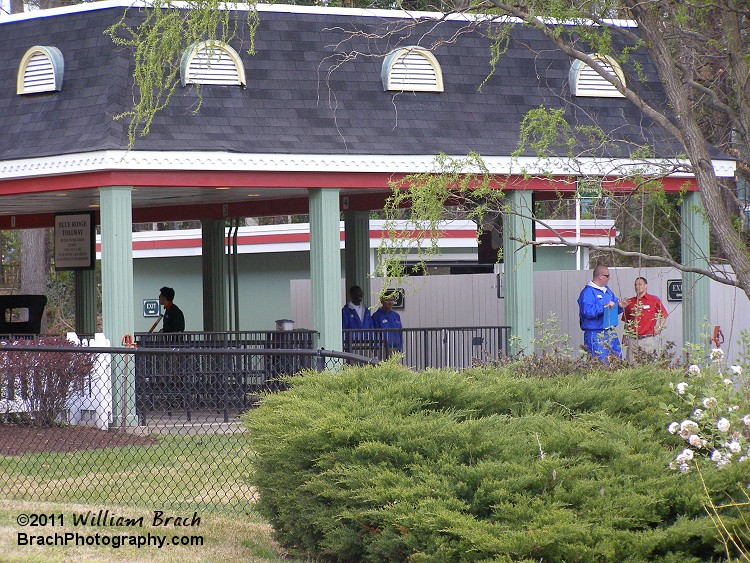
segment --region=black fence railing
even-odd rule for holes
[[[484,363],[499,359],[509,353],[510,326],[485,326],[478,327],[405,328],[401,329],[352,329],[343,331],[344,350],[361,355],[383,360],[395,352],[403,353],[403,364],[414,369],[437,368],[464,369],[480,363]]]
[[[232,413],[241,412],[253,406],[261,392],[285,390],[286,386],[283,377],[309,369],[320,371],[336,369],[344,365],[358,365],[378,363],[376,359],[358,356],[354,354],[321,350],[299,349],[258,349],[254,350],[182,348],[174,349],[139,347],[133,353],[135,364],[135,402],[140,424],[145,425],[151,417],[163,414],[183,416],[187,421],[192,421],[195,413],[215,412],[227,423]]]
[[[293,374],[306,369],[317,368],[320,356],[313,357],[310,353],[298,354],[297,350],[314,351],[320,333],[309,330],[287,331],[244,331],[160,333],[136,333],[135,373],[136,401],[139,416],[143,425],[152,413],[166,412],[170,417],[175,410],[183,412],[189,422],[195,411],[209,409],[220,413],[227,422],[231,412],[251,407],[260,391],[286,389],[280,376]]]
[[[214,332],[200,331],[173,333],[135,333],[135,341],[139,347],[160,348],[227,348],[249,350],[272,349],[313,349],[317,348],[319,333],[313,330],[300,329],[287,331],[218,331]]]

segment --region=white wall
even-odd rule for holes
[[[410,278],[406,287],[405,307],[399,310],[404,326],[418,328],[448,326],[495,326],[504,324],[504,299],[497,299],[497,280],[494,274],[477,274],[473,275],[451,275]],[[560,334],[568,336],[568,344],[576,350],[582,343],[582,333],[579,327],[577,298],[582,288],[591,278],[591,271],[553,271],[534,273],[535,318],[545,323],[553,314],[559,321]],[[611,268],[610,286],[619,298],[634,296],[633,282],[638,275],[647,278],[650,292],[662,300],[669,315],[663,341],[674,341],[679,353],[682,343],[682,304],[667,301],[667,280],[681,279],[680,271],[669,268]],[[708,338],[715,325],[720,325],[725,337],[724,350],[730,360],[736,359],[739,352],[737,344],[741,330],[750,330],[750,302],[742,291],[711,281],[711,315],[705,330]],[[310,280],[292,280],[290,284],[292,301],[290,318],[295,320],[295,328],[312,328],[310,308]],[[372,280],[372,295],[368,305],[374,305],[383,280],[377,278]],[[341,289],[341,305],[345,303],[345,288],[342,280]]]

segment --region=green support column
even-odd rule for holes
[[[75,330],[78,335],[85,335],[93,337],[97,330],[97,322],[98,300],[96,269],[75,271],[74,283],[75,287]]]
[[[340,250],[340,226],[339,189],[309,189],[310,238],[310,263],[312,294],[312,315],[314,327],[320,334],[319,346],[326,349],[339,351],[343,350],[341,315],[341,282],[342,274]]]
[[[370,282],[370,248],[369,225],[369,212],[363,211],[346,211],[344,215],[345,237],[345,266],[346,290],[354,285],[360,286],[363,290],[365,297],[365,304],[369,306],[372,300]]]
[[[202,220],[202,268],[203,290],[203,331],[227,331],[227,289],[225,247],[225,226],[223,220]]]
[[[133,335],[135,326],[132,243],[132,212],[131,187],[112,186],[100,188],[101,242],[102,296],[102,313],[104,334],[111,342],[112,346],[120,346],[124,335]],[[134,396],[135,387],[134,382],[133,360],[128,361],[123,357],[113,356],[111,374],[112,380],[113,426],[132,426],[137,425]]]
[[[710,296],[709,279],[696,273],[682,272],[682,292],[683,346],[691,344],[700,346],[701,354],[707,353],[709,332],[712,328],[710,317]],[[705,219],[700,192],[688,192],[683,201],[681,211],[682,220],[681,229],[681,246],[682,264],[693,267],[709,269],[708,259],[710,250],[709,227]]]
[[[532,206],[532,193],[528,191],[514,190],[507,193],[506,201],[509,205],[509,212],[503,216],[503,240],[505,321],[511,328],[511,354],[521,353],[528,354],[533,353],[534,321],[533,264],[532,247],[511,239],[531,240],[533,231],[531,218]]]

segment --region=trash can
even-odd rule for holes
[[[289,319],[281,319],[275,321],[276,325],[276,331],[289,331],[293,330],[294,325],[294,321]]]

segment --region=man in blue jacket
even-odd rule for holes
[[[580,327],[584,332],[584,344],[592,356],[598,358],[606,363],[610,355],[621,357],[621,346],[615,329],[618,316],[623,312],[625,303],[618,300],[613,292],[607,285],[610,277],[609,268],[603,265],[598,265],[594,269],[592,279],[581,292],[578,299]]]
[[[364,351],[358,349],[362,346],[353,346],[353,344],[363,344],[368,345],[364,341],[372,338],[371,334],[366,332],[347,332],[348,330],[357,329],[364,329],[373,327],[370,311],[368,307],[363,304],[364,293],[361,287],[355,285],[350,288],[349,293],[350,299],[342,310],[342,327],[345,332],[343,334],[343,339],[345,350],[350,351]]]
[[[373,327],[380,329],[402,329],[400,315],[392,309],[397,296],[393,294],[383,294],[381,297],[381,306],[372,316]],[[382,338],[384,346],[384,357],[389,357],[394,351],[403,352],[403,342],[401,330],[395,331],[389,331],[382,332]]]

